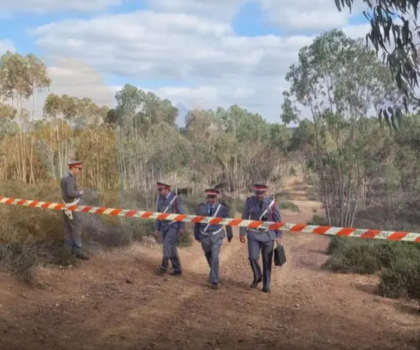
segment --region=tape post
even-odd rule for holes
[[[76,205],[69,205],[51,202],[45,202],[36,200],[18,199],[0,196],[0,204],[11,205],[52,210],[66,210],[80,212],[87,214],[106,215],[133,218],[159,220],[168,220],[182,222],[199,223],[203,222],[218,225],[238,227],[246,227],[252,229],[265,228],[263,229],[279,230],[296,233],[309,233],[321,235],[347,237],[352,237],[368,239],[378,239],[390,241],[403,241],[407,242],[420,243],[420,233],[407,232],[401,231],[390,231],[370,229],[345,228],[341,227],[321,226],[280,222],[268,222],[229,218],[210,217],[184,214],[176,214],[113,208],[99,207]]]

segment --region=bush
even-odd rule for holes
[[[281,201],[279,204],[279,209],[282,210],[291,210],[293,212],[300,212],[300,210],[298,206],[294,203],[289,201]]]
[[[377,290],[378,294],[389,298],[407,297],[420,299],[420,244],[408,242],[395,242],[379,240],[370,240],[358,238],[334,236],[330,238],[327,253],[330,255],[323,268],[336,272],[345,273],[373,274],[379,273],[380,281]],[[355,227],[375,227],[380,229],[399,230],[405,229],[417,232],[419,227],[414,225],[417,214],[412,213],[419,207],[415,204],[414,207],[400,213],[400,217],[385,208],[377,211],[378,222],[375,221],[375,212],[371,209],[359,212],[356,216],[360,222],[356,222]],[[309,224],[327,226],[325,218],[315,215]]]
[[[85,215],[83,222],[83,231],[89,240],[91,240],[105,247],[119,247],[126,246],[136,241],[141,241],[143,237],[152,234],[155,229],[155,221],[135,218],[131,218],[91,215]]]
[[[416,261],[411,258],[400,257],[391,263],[389,268],[382,271],[380,275],[380,283],[378,287],[378,293],[383,296],[392,298],[405,297],[420,299],[420,265],[419,256]]]
[[[62,242],[41,242],[32,238],[28,238],[24,241],[13,241],[7,244],[2,244],[0,247],[0,267],[8,271],[21,280],[28,283],[32,282],[35,271],[38,266],[45,266],[54,265],[67,266],[75,264],[75,257],[66,250],[64,248]]]
[[[328,226],[329,225],[326,218],[322,216],[315,214],[312,218],[308,223],[308,225],[324,226]]]
[[[188,247],[192,245],[193,241],[193,236],[192,232],[187,226],[184,234],[179,236],[178,241],[178,246],[181,247]]]
[[[325,264],[324,267],[333,271],[345,273],[352,273],[373,274],[385,268],[391,268],[396,261],[406,259],[412,261],[420,260],[420,249],[417,245],[407,242],[394,242],[374,240],[367,240],[358,238],[346,237],[335,237],[331,237],[327,250],[330,257]]]
[[[348,273],[373,274],[382,268],[378,245],[372,244],[374,242],[366,242],[354,241],[358,238],[353,238],[332,237],[327,252],[332,255],[330,257],[324,265],[324,268],[337,272]]]
[[[323,267],[335,272],[346,273],[372,274],[379,273],[380,281],[378,288],[378,295],[392,298],[405,297],[420,299],[420,245],[407,242],[394,242],[367,240],[357,238],[331,237],[327,252],[331,255]]]

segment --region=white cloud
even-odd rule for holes
[[[271,121],[279,121],[282,92],[288,86],[283,78],[291,64],[296,63],[298,50],[312,41],[314,37],[301,35],[282,36],[270,35],[249,37],[236,35],[232,26],[224,19],[216,19],[217,11],[224,10],[227,15],[229,6],[233,8],[244,1],[234,0],[223,2],[218,0],[213,2],[177,0],[157,0],[152,7],[166,12],[139,11],[126,14],[100,16],[86,20],[67,20],[38,27],[33,32],[37,37],[37,44],[49,54],[65,57],[78,63],[73,67],[64,61],[49,69],[58,82],[54,89],[76,96],[88,96],[107,105],[115,92],[115,87],[106,87],[102,77],[116,75],[125,78],[131,82],[154,79],[176,81],[192,87],[179,87],[173,84],[153,90],[161,97],[170,99],[175,105],[181,103],[189,108],[198,105],[206,108],[225,107],[237,103],[253,112],[258,112]],[[327,15],[320,18],[316,5],[326,4],[326,0],[313,0],[315,4],[308,2],[299,13],[308,13],[301,24],[289,22],[288,27],[294,30],[316,26],[318,20],[324,23],[328,22]],[[328,6],[337,18],[328,27],[346,23],[347,15],[340,15],[332,1],[328,0]],[[365,26],[346,26],[345,31],[351,36],[364,36]],[[213,13],[215,17],[202,17],[197,14],[186,14],[179,11],[194,13]],[[293,3],[287,0],[283,7],[290,10],[298,7]],[[267,6],[276,6],[269,0],[264,0]]]
[[[32,100],[28,101],[24,106],[31,112],[33,111],[34,118],[38,118],[42,116],[45,98],[50,94],[63,95],[67,95],[79,98],[89,98],[98,105],[112,107],[115,105],[115,93],[117,90],[113,87],[108,87],[103,77],[92,67],[76,59],[65,57],[51,57],[48,61],[48,73],[51,79],[51,83],[50,87],[41,91],[35,95],[34,105],[32,105]]]
[[[115,91],[108,86],[103,76],[96,71],[96,69],[79,60],[65,57],[55,57],[48,69],[52,82],[48,92],[60,95],[66,94],[72,96],[80,98],[88,97],[98,104],[112,107],[114,103]]]
[[[177,13],[185,13],[203,15],[208,17],[226,20],[232,19],[238,12],[241,6],[246,3],[252,1],[248,0],[183,0],[149,0],[148,3],[151,9],[159,11]]]
[[[14,43],[10,40],[0,40],[0,56],[8,51],[13,52],[17,51],[15,49]]]
[[[69,1],[47,0],[0,0],[0,7],[2,15],[3,16],[7,14],[12,14],[16,12],[27,13],[35,13],[42,14],[50,12],[55,12],[68,10],[73,11],[96,11],[105,9],[109,7],[121,4],[123,0],[73,0]]]
[[[334,0],[284,0],[280,1],[272,0],[261,0],[261,5],[267,15],[270,22],[288,31],[311,29],[321,30],[347,25],[347,21],[350,16],[346,11],[339,12],[335,6]]]
[[[252,37],[236,36],[232,27],[224,22],[206,19],[193,15],[169,14],[141,11],[129,14],[98,17],[91,20],[75,20],[49,24],[34,31],[39,37],[37,44],[52,54],[74,57],[101,72],[125,76],[129,79],[173,79],[190,83],[199,81],[198,87],[187,93],[185,89],[174,87],[160,91],[166,95],[187,99],[190,103],[215,104],[224,105],[238,103],[267,115],[270,119],[277,118],[281,103],[281,92],[275,90],[284,84],[283,77],[288,68],[296,59],[298,50],[304,45],[309,44],[313,38],[305,36],[282,37],[272,35]]]
[[[148,2],[150,7],[158,11],[177,13],[185,13],[202,15],[208,17],[226,20],[232,19],[239,11],[242,6],[249,3],[257,3],[262,9],[266,18],[270,23],[280,27],[286,31],[327,29],[346,25],[351,15],[348,9],[339,12],[333,0],[256,0],[149,0]],[[352,14],[360,14],[366,7],[363,3],[358,2],[352,6]]]

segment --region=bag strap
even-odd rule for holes
[[[80,200],[80,198],[78,198],[72,202],[66,203],[63,199],[63,202],[66,206],[71,205],[76,205]]]
[[[166,213],[168,210],[172,205],[178,196],[176,194],[174,197],[166,208],[163,213]]]
[[[220,202],[219,205],[216,210],[211,217],[215,217],[217,214],[221,206]],[[204,232],[206,232],[210,225],[210,224],[209,222],[203,231]]]
[[[275,201],[276,200],[272,200],[270,204],[265,210],[261,216],[260,215],[259,221],[261,221],[261,220],[267,213],[269,209],[272,209],[270,208],[274,205]]]

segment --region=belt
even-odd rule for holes
[[[169,226],[173,224],[174,223],[179,223],[178,221],[174,220],[175,221],[166,222],[162,220],[161,223],[163,226]]]
[[[204,236],[214,235],[222,231],[223,229],[224,228],[220,228],[219,230],[213,232],[207,233],[209,232],[205,232],[202,230],[200,230],[200,233]]]
[[[64,213],[70,220],[74,220],[73,219],[72,211],[68,210],[65,210]],[[67,203],[63,200],[63,203],[67,205],[76,205],[80,200],[80,198],[76,199],[73,202]]]
[[[258,233],[260,234],[265,233],[271,230],[267,229],[263,228],[265,229],[247,229],[247,231]]]

